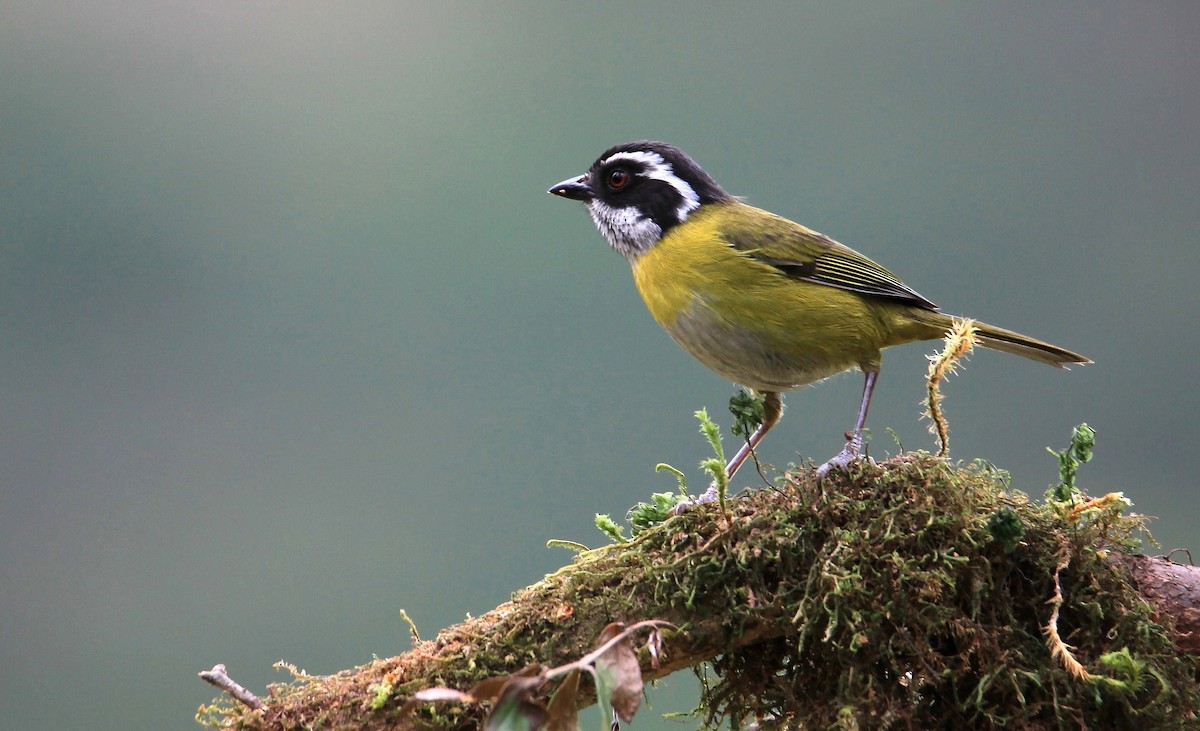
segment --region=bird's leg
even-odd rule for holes
[[[763,403],[763,421],[749,437],[725,467],[727,479],[731,479],[761,441],[769,430],[780,421],[783,408],[781,395],[776,392],[765,392]],[[686,505],[711,502],[717,499],[717,487],[715,482],[709,485],[707,490],[693,501],[687,501],[676,507],[676,511]]]
[[[849,465],[860,457],[862,448],[862,434],[876,381],[879,373],[878,369],[864,370],[865,379],[861,402],[855,427],[852,433],[847,435],[848,440],[843,450],[817,469],[818,479],[823,479],[831,469],[836,468],[845,472]]]

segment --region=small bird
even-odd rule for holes
[[[816,231],[735,199],[681,149],[659,141],[635,141],[608,148],[585,173],[552,186],[548,193],[583,202],[602,236],[630,262],[636,287],[654,318],[681,347],[715,372],[764,396],[764,420],[725,468],[730,478],[782,416],[782,393],[853,368],[863,371],[865,380],[856,422],[843,451],[818,468],[821,478],[832,468],[844,469],[861,455],[863,428],[881,364],[881,350],[892,345],[941,338],[955,320],[873,260]],[[1055,366],[1092,361],[1076,353],[1003,328],[977,323],[979,344]]]

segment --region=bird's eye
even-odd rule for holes
[[[628,172],[622,169],[614,169],[608,174],[607,183],[609,188],[615,190],[619,190],[627,186],[630,180],[630,176]]]

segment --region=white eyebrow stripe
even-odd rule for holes
[[[645,168],[641,175],[648,178],[662,181],[674,188],[683,197],[683,202],[676,211],[678,220],[682,222],[689,212],[699,207],[699,197],[695,190],[686,182],[674,174],[672,166],[659,154],[651,151],[640,150],[628,152],[619,152],[614,154],[602,161],[602,166],[615,161],[624,160],[639,163]]]

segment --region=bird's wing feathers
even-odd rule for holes
[[[733,223],[721,226],[721,235],[730,245],[750,256],[778,269],[789,277],[869,295],[901,300],[924,309],[937,310],[936,305],[906,285],[896,276],[870,259],[824,235],[765,211],[745,206],[753,216],[732,218]]]

